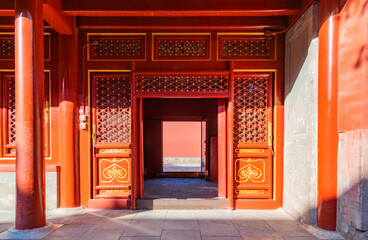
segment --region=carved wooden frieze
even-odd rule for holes
[[[15,57],[15,40],[14,33],[10,32],[0,32],[0,61],[3,60],[7,60],[14,61]],[[50,33],[44,33],[44,60],[48,62],[51,58],[51,45]]]
[[[210,60],[210,33],[176,33],[178,34],[170,33],[153,33],[152,50],[152,60],[158,60],[162,61],[169,60]]]
[[[87,40],[89,43],[88,60],[93,61],[104,60],[121,61],[128,60],[126,61],[139,60],[145,60],[146,38],[145,33],[119,33],[113,34],[91,33],[87,35]]]
[[[218,60],[276,60],[276,37],[272,35],[271,36],[242,34],[218,33]]]

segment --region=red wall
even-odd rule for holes
[[[368,9],[366,1],[358,0],[349,0],[345,5],[340,14],[339,52],[339,59],[338,106],[338,130],[341,132],[368,128],[368,40]]]
[[[195,158],[201,157],[201,122],[197,121],[198,122],[167,121],[162,121],[163,141],[163,157],[191,157]]]
[[[163,126],[163,122],[171,121],[182,122],[195,121],[199,122],[203,120],[207,120],[208,126],[208,136],[217,136],[217,99],[143,99],[143,113],[144,121],[143,125],[144,131],[144,166],[150,176],[162,172],[162,166],[163,148],[162,144],[163,132],[162,128]]]

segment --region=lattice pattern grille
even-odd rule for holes
[[[14,56],[15,54],[15,44],[14,40],[7,40],[3,39],[5,40],[0,40],[0,56]]]
[[[8,77],[8,101],[8,122],[9,130],[8,128],[9,133],[8,138],[9,136],[9,144],[12,143],[14,143],[16,140],[16,133],[15,135],[16,129],[16,119],[15,100],[15,78],[13,77]]]
[[[270,41],[268,40],[223,40],[223,56],[226,57],[269,57],[270,55]]]
[[[137,81],[136,92],[146,93],[167,92],[178,93],[182,92],[195,93],[209,93],[213,92],[222,93],[228,93],[228,75],[218,76],[206,76],[137,76]]]
[[[234,80],[234,142],[243,143],[267,143],[267,92],[268,78],[235,77]]]
[[[190,57],[194,56],[198,57],[202,57],[206,56],[207,51],[206,48],[206,40],[158,40],[158,56],[160,57],[164,56],[185,57]]]
[[[96,88],[97,94],[96,98],[97,104],[97,143],[112,143],[131,142],[131,102],[130,79],[129,77],[107,77],[105,78],[100,78],[96,79]]]
[[[94,40],[98,42],[98,44],[94,45],[93,46],[93,51],[92,49],[93,56],[98,57],[130,57],[141,56],[142,54],[143,43],[141,39],[128,39],[124,40],[120,39],[116,40],[104,39],[106,40],[103,39],[99,40]]]

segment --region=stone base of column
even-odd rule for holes
[[[27,230],[18,230],[13,227],[4,232],[0,234],[0,239],[41,239],[45,237],[60,227],[62,225],[55,225],[51,223],[47,223],[44,227],[31,229]]]

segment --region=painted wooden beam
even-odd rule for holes
[[[122,16],[127,17],[199,17],[208,17],[231,16],[288,16],[297,15],[300,10],[298,9],[275,9],[271,10],[203,10],[181,11],[140,11],[120,10],[116,11],[104,10],[67,10],[63,12],[67,15],[74,16],[90,16],[107,17],[111,16],[118,17]]]
[[[73,17],[69,16],[66,15],[61,9],[61,4],[60,0],[44,0],[43,5],[43,13],[45,21],[52,26],[54,30],[61,34],[66,35],[71,35],[73,31],[74,21]]]

